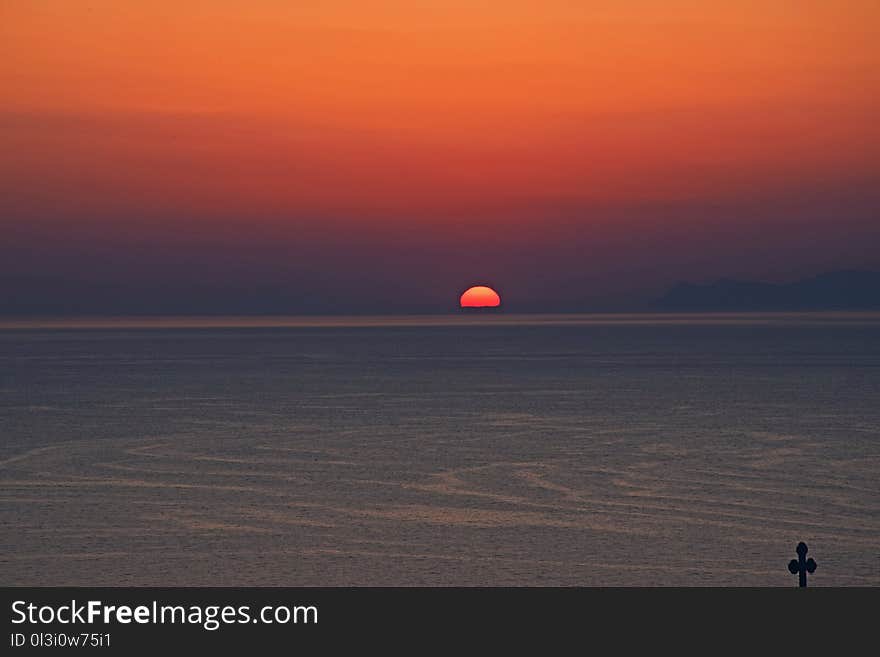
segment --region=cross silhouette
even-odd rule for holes
[[[795,549],[799,559],[794,559],[789,562],[788,568],[791,573],[799,575],[799,587],[807,587],[807,573],[811,574],[815,572],[817,565],[813,558],[805,559],[806,555],[808,551],[808,547],[804,542],[800,542]]]

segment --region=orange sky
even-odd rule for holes
[[[311,3],[282,0],[4,0],[0,6],[0,222],[8,224],[134,226],[156,238],[176,230],[210,233],[222,226],[260,225],[279,234],[374,227],[423,231],[426,238],[487,234],[511,226],[532,238],[574,221],[580,229],[619,234],[665,220],[649,213],[622,221],[625,208],[655,204],[729,204],[748,199],[790,199],[805,189],[830,189],[839,196],[877,187],[880,154],[880,49],[877,44],[880,6],[876,1],[624,0],[600,2],[561,0],[327,0]],[[689,211],[679,224],[703,220]]]

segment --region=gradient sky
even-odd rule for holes
[[[569,310],[636,304],[679,280],[703,281],[723,277],[787,280],[836,268],[880,268],[880,5],[874,0],[607,0],[320,0],[1,0],[0,5],[0,313],[411,312],[451,310],[466,287],[484,282],[500,290],[508,309]]]

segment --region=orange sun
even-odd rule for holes
[[[500,306],[501,301],[500,297],[496,291],[489,287],[483,286],[475,286],[468,288],[461,296],[459,305],[463,308],[496,307]]]

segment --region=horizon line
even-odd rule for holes
[[[880,311],[813,310],[809,311],[708,311],[704,312],[682,311],[653,312],[649,311],[619,312],[554,312],[486,313],[472,312],[369,314],[338,314],[190,315],[68,315],[0,317],[0,330],[65,329],[188,329],[211,328],[325,328],[494,326],[663,324],[667,325],[708,324],[746,325],[792,323],[821,324],[880,323]]]

